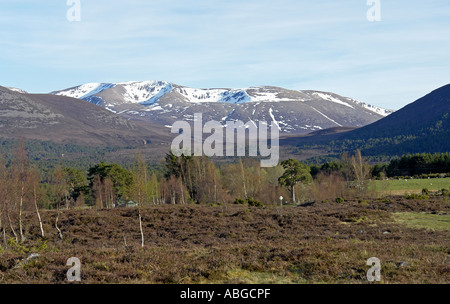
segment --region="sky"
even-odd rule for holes
[[[150,80],[163,80],[185,86],[200,88],[242,88],[265,85],[278,86],[295,90],[318,90],[336,93],[382,107],[396,110],[440,87],[450,83],[450,0],[342,0],[317,0],[313,1],[291,0],[173,0],[169,1],[155,0],[0,0],[0,86],[19,87],[31,93],[45,93],[91,82],[112,82]],[[369,21],[367,14],[373,12],[377,5],[372,1],[380,3],[379,21]],[[79,21],[70,21],[69,16],[80,16]],[[81,3],[78,11],[75,2]]]

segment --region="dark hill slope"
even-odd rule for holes
[[[85,101],[68,97],[45,94],[23,94],[0,86],[0,138],[13,139],[23,137],[28,140],[52,141],[58,143],[117,146],[142,145],[148,143],[168,142],[170,139],[168,130],[160,126],[149,123],[144,123],[127,120]]]
[[[445,130],[444,126],[447,122],[447,128],[449,119],[448,115],[450,111],[450,84],[438,89],[432,92],[386,117],[369,125],[343,135],[346,138],[354,138],[354,139],[390,137],[400,135],[423,135],[423,133],[431,134]]]
[[[322,154],[335,155],[347,151],[352,151],[359,149],[367,156],[392,156],[404,154],[428,152],[429,153],[450,151],[450,85],[445,85],[384,118],[364,127],[347,132],[341,133],[330,132],[329,134],[323,132],[319,135],[303,137],[288,137],[281,140],[280,145],[293,146],[302,149],[314,147],[322,150]]]

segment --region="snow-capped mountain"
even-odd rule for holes
[[[28,94],[28,92],[22,89],[13,87],[5,87],[8,89],[14,92],[16,92],[24,94]]]
[[[144,105],[151,105],[157,103],[160,98],[173,91],[183,96],[189,102],[195,103],[202,102],[217,102],[240,103],[254,101],[246,94],[245,90],[217,89],[200,89],[184,87],[161,81],[144,81],[140,82],[134,81],[129,82],[111,83],[89,83],[65,90],[52,92],[52,94],[60,95],[87,100],[96,101],[92,103],[100,104],[104,100],[102,92],[114,88],[106,93],[110,93],[114,91],[120,93],[123,99],[120,103],[138,103]]]
[[[357,100],[332,93],[307,90],[301,91],[268,86],[233,89],[222,88],[208,89],[191,88],[163,81],[131,81],[115,83],[90,83],[63,90],[53,92],[50,94],[60,95],[82,99],[103,107],[126,118],[150,121],[170,127],[177,120],[192,120],[194,113],[203,113],[203,120],[217,120],[226,125],[226,121],[239,120],[244,122],[273,121],[279,126],[281,132],[301,134],[337,126],[358,127],[371,123],[393,112],[382,108],[367,104]]]

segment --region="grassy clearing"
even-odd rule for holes
[[[419,228],[419,229],[423,228],[431,230],[450,231],[450,215],[428,214],[423,213],[405,212],[401,212],[399,213],[394,213],[394,217],[397,222],[404,224],[409,227],[414,228]]]
[[[372,181],[372,188],[378,193],[390,193],[394,195],[402,195],[408,193],[420,193],[425,187],[431,191],[436,191],[440,190],[444,188],[448,189],[450,186],[450,178],[435,178],[433,179],[412,179],[390,180],[386,180],[382,181],[380,180]]]
[[[227,278],[224,283],[241,284],[287,284],[302,283],[306,283],[306,280],[302,280],[296,276],[284,273],[266,272],[262,272],[250,271],[239,268],[235,268],[229,270],[227,274]]]

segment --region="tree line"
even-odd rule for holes
[[[116,163],[100,162],[85,171],[71,167],[57,167],[43,173],[36,165],[31,165],[23,141],[8,163],[1,157],[0,178],[0,202],[2,209],[14,211],[4,213],[3,224],[11,222],[16,217],[20,220],[21,210],[36,205],[38,209],[60,210],[85,207],[102,208],[111,208],[139,202],[143,204],[185,204],[189,203],[208,204],[216,204],[233,203],[237,200],[255,200],[265,204],[277,204],[281,196],[292,203],[301,200],[302,185],[311,184],[317,175],[317,167],[301,163],[294,159],[288,159],[271,168],[261,168],[257,160],[239,158],[237,162],[218,165],[205,156],[197,157],[182,155],[178,157],[171,153],[166,154],[161,171],[151,168],[138,156],[132,168],[125,168]],[[318,170],[329,173],[351,166],[351,158],[346,162],[325,164]],[[367,175],[356,171],[353,165],[352,174],[345,172],[345,179],[366,179]],[[363,161],[359,153],[359,162]]]
[[[308,201],[325,201],[345,197],[365,197],[370,179],[383,173],[392,174],[406,170],[413,173],[428,172],[449,171],[450,153],[405,155],[386,164],[370,166],[358,149],[354,154],[346,153],[342,154],[340,160],[311,166],[294,159],[283,160],[276,167],[262,168],[259,161],[251,158],[243,159],[239,158],[236,162],[216,164],[210,158],[203,156],[196,157],[188,155],[175,156],[172,152],[165,155],[161,170],[155,170],[144,161],[142,155],[136,155],[133,166],[125,168],[116,163],[101,162],[84,171],[76,168],[58,166],[45,174],[35,165],[30,163],[24,143],[22,140],[7,163],[5,156],[0,156],[0,230],[5,243],[7,236],[12,236],[18,242],[23,242],[25,238],[24,212],[34,212],[39,221],[41,236],[45,238],[45,232],[42,226],[40,211],[44,209],[56,210],[54,226],[62,240],[63,234],[59,226],[59,215],[62,210],[78,208],[112,208],[131,205],[137,207],[143,246],[144,242],[142,228],[141,207],[148,205],[173,204],[187,204],[191,203],[216,205],[227,204],[247,204],[256,206],[284,204],[296,204]]]
[[[381,179],[388,177],[409,176],[431,175],[444,174],[450,173],[450,153],[426,153],[408,154],[393,158],[388,162],[381,162],[370,166],[370,177]],[[348,158],[348,153],[342,153],[339,161],[333,160],[317,165],[311,165],[311,172],[314,177],[320,172],[325,172],[327,173],[343,171],[345,166],[345,158]]]
[[[432,153],[411,154],[400,156],[402,157],[395,158],[388,164],[386,168],[386,172],[388,176],[411,176],[423,174],[450,173],[450,153],[446,153],[438,153],[430,154]]]

